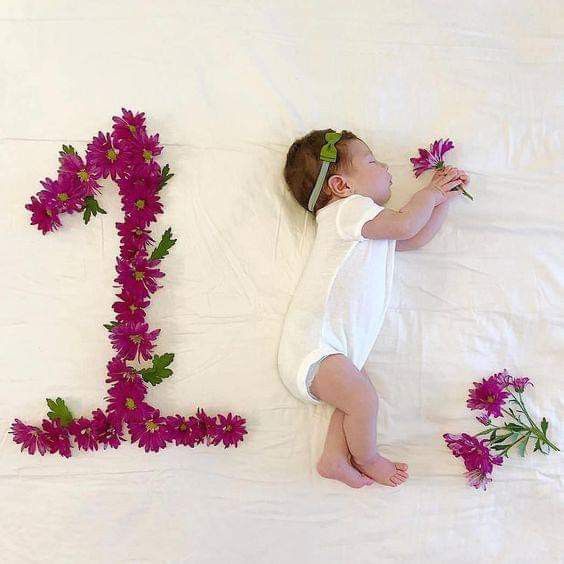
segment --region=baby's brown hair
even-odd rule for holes
[[[308,202],[316,182],[322,163],[320,156],[321,149],[326,143],[324,134],[335,131],[332,128],[323,130],[314,130],[293,142],[288,152],[284,169],[284,178],[291,192],[298,202],[304,209],[308,210]],[[330,194],[325,193],[324,190],[331,175],[351,171],[353,164],[348,149],[348,140],[359,139],[355,134],[343,129],[341,139],[334,145],[337,149],[337,159],[335,163],[330,163],[325,180],[313,211],[314,214],[328,203],[331,198]]]

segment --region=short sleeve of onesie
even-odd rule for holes
[[[368,240],[361,233],[362,228],[365,223],[378,215],[385,208],[375,203],[370,197],[358,194],[353,194],[345,199],[339,206],[336,218],[336,227],[340,238],[348,241],[357,240]]]

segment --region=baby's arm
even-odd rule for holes
[[[413,250],[422,247],[432,240],[444,222],[448,213],[450,199],[447,199],[442,203],[434,207],[431,216],[428,221],[419,232],[409,239],[399,240],[396,243],[396,251],[404,251]]]

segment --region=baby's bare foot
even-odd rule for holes
[[[332,457],[324,453],[321,457],[317,465],[317,472],[323,477],[340,481],[353,488],[360,488],[364,486],[373,484],[374,480],[362,473],[352,465],[349,459],[342,457]]]
[[[361,465],[353,457],[351,460],[352,465],[356,467],[359,471],[375,480],[378,483],[394,487],[404,482],[409,476],[407,472],[408,468],[408,464],[396,462],[395,463],[384,457],[378,454],[372,463]]]

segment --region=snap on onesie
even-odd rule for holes
[[[306,403],[322,403],[309,389],[321,361],[328,355],[341,353],[348,357],[359,370],[364,366],[383,323],[390,298],[394,267],[396,240],[368,239],[361,235],[362,226],[385,209],[367,196],[354,194],[322,207],[316,214],[317,231],[312,250],[288,308],[284,321],[277,357],[279,373],[283,383],[290,393]]]

